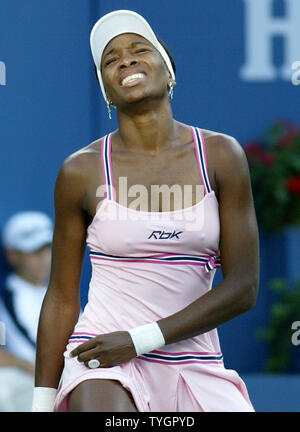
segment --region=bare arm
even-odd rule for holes
[[[254,208],[248,164],[244,151],[237,141],[229,137],[222,137],[218,145],[218,163],[216,169],[216,176],[219,189],[219,212],[221,229],[220,242],[220,250],[223,278],[222,282],[184,309],[158,322],[167,343],[171,343],[206,332],[224,323],[249,310],[255,305],[259,283],[259,238],[256,217]]]
[[[81,204],[85,191],[83,173],[79,168],[79,164],[71,158],[68,158],[61,167],[56,181],[54,199],[55,197],[55,223],[53,239],[51,271],[48,289],[43,302],[39,323],[37,345],[35,383],[35,387],[50,387],[57,388],[58,386],[63,366],[63,354],[69,337],[78,319],[80,308],[80,302],[79,289],[85,246],[86,228],[84,215],[81,209]]]

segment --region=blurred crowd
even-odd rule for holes
[[[26,211],[12,215],[2,228],[2,244],[3,254],[7,271],[1,281],[0,292],[0,320],[2,332],[6,332],[2,338],[2,344],[0,348],[0,412],[22,412],[31,411],[32,396],[34,384],[34,377],[36,342],[39,316],[42,304],[46,291],[50,272],[51,258],[51,247],[53,232],[53,225],[51,219],[44,213],[37,211]]]

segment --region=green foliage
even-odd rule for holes
[[[291,340],[293,331],[291,327],[293,322],[300,321],[300,280],[295,282],[291,287],[287,280],[282,278],[274,278],[269,283],[269,289],[277,293],[277,301],[275,301],[271,309],[269,328],[258,331],[258,337],[263,340],[266,341],[269,349],[269,356],[265,366],[266,372],[273,373],[287,372],[290,364],[293,346]]]
[[[285,121],[276,121],[267,131],[261,141],[248,142],[245,147],[245,151],[248,159],[252,185],[255,208],[258,220],[266,231],[277,231],[286,226],[300,226],[300,129]]]

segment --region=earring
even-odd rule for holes
[[[174,83],[172,80],[169,84],[169,96],[172,101],[173,99],[173,93]]]
[[[107,100],[107,108],[110,121],[112,118],[110,106],[111,105],[111,101],[109,100]]]

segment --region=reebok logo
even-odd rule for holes
[[[183,232],[179,232],[173,231],[173,233],[169,232],[161,231],[153,231],[149,237],[148,238],[148,239],[152,238],[157,239],[168,239],[175,238],[179,239],[179,235]]]

